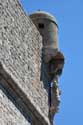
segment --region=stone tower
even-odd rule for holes
[[[57,110],[58,100],[59,91],[57,82],[58,80],[58,75],[61,74],[64,62],[64,57],[62,53],[60,52],[56,43],[58,43],[57,41],[56,34],[55,38],[56,38],[55,42],[56,46],[56,50],[54,49],[53,48],[54,44],[50,49],[50,47],[46,49],[44,45],[45,42],[42,40],[46,37],[44,36],[43,38],[43,35],[37,27],[35,23],[31,17],[27,16],[22,7],[19,1],[20,0],[0,0],[0,125],[51,125],[52,123],[52,119],[54,114]],[[57,25],[55,21],[55,23],[54,30],[57,31]],[[43,25],[42,22],[39,24],[42,29]],[[49,40],[49,44],[50,46],[50,41]],[[52,52],[53,53],[48,53],[48,52]],[[50,14],[49,17],[50,19]],[[52,16],[51,19],[52,21]],[[51,56],[49,55],[52,54]],[[53,103],[53,108],[52,106]]]
[[[60,52],[58,42],[58,25],[56,20],[54,16],[53,16],[49,13],[42,11],[38,11],[30,15],[30,17],[40,33],[42,37],[42,65],[46,66],[40,70],[44,70],[42,71],[42,75],[43,77],[42,78],[43,82],[46,78],[48,80],[44,82],[45,86],[47,83],[47,87],[46,88],[48,92],[48,98],[49,102],[48,100],[49,110],[49,116],[51,124],[54,124],[52,123],[53,121],[53,117],[56,112],[58,112],[58,109],[60,101],[60,93],[61,93],[59,89],[58,80],[58,78],[62,73],[63,68],[64,64],[64,57],[62,53]]]

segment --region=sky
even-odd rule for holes
[[[83,0],[21,0],[21,2],[27,14],[30,14],[40,9],[41,10],[46,11],[52,14],[56,17],[59,27],[59,45],[62,52],[64,53],[65,57],[65,64],[64,68],[63,73],[59,81],[60,88],[62,91],[60,108],[59,112],[55,117],[54,122],[56,122],[56,125],[83,125]]]

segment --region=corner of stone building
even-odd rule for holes
[[[0,110],[2,110],[1,118],[0,119],[1,123],[5,125],[10,124],[34,125],[50,125],[48,114],[49,113],[48,96],[48,90],[46,90],[45,84],[47,79],[45,77],[43,73],[42,75],[43,69],[46,73],[45,65],[43,64],[42,66],[42,38],[39,32],[28,16],[27,16],[18,0],[0,0],[0,100],[1,98],[0,105]],[[43,82],[41,77],[43,77]],[[9,117],[6,115],[9,114]]]

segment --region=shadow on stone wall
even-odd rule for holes
[[[41,63],[41,78],[40,79],[43,83],[44,87],[46,90],[48,94],[48,105],[50,108],[50,85],[51,79],[49,75],[49,63],[45,63],[44,59],[43,50],[42,48],[42,52]],[[50,119],[49,113],[48,111],[48,116]]]
[[[42,50],[41,63],[41,75],[40,79],[43,83],[44,87],[48,93],[50,80],[49,71],[49,64],[47,63],[45,63],[44,59],[43,48]]]

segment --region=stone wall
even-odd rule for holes
[[[20,90],[26,95],[26,101],[28,98],[28,102],[30,101],[35,110],[35,115],[39,118],[45,120],[44,122],[48,123],[49,125],[48,114],[48,94],[45,88],[44,87],[43,81],[40,81],[41,74],[42,52],[42,39],[39,33],[34,25],[30,19],[26,14],[22,8],[18,0],[0,0],[0,62],[3,68],[3,69],[10,77],[15,82],[11,82],[11,86],[12,84],[14,86],[16,91],[18,91],[16,87],[15,88],[16,84]],[[3,77],[5,74],[6,73],[2,73]],[[38,115],[37,113],[38,111]]]

